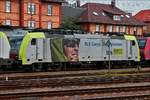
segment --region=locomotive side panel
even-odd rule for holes
[[[111,43],[110,48],[111,56],[110,54],[110,58],[113,62],[113,60],[118,60],[116,61],[121,60],[128,60],[127,57],[127,52],[126,52],[128,44],[126,43],[127,41],[126,40],[116,39],[111,39],[110,42]]]
[[[79,52],[79,60],[82,61],[103,61],[104,60],[103,53],[103,48],[102,39],[94,38],[90,38],[88,39],[80,39]]]
[[[137,41],[133,40],[132,41],[131,45],[132,43],[132,60],[135,61],[140,61],[140,52],[139,47]]]
[[[75,62],[79,61],[79,55],[78,57],[79,51],[79,45],[80,39],[74,38],[54,38],[50,40],[51,43],[50,43],[52,59],[53,62]]]
[[[42,63],[45,62],[43,63],[47,62],[50,63],[51,61],[51,57],[50,44],[50,40],[49,39],[45,39],[39,38],[41,39],[32,39],[29,44],[26,50],[27,58],[27,63],[29,64],[38,63]]]
[[[9,59],[10,47],[10,45],[6,36],[4,33],[0,32],[0,58],[5,59]]]
[[[132,54],[132,58],[130,58],[134,61],[140,61],[140,59],[141,59],[139,46],[135,36],[130,36],[126,35],[124,36],[126,40],[131,41],[131,46],[129,47],[133,48],[131,50]]]
[[[44,42],[43,47],[43,56],[44,62],[52,62],[51,49],[50,50],[51,44],[50,40],[52,39],[48,38],[45,38],[47,39],[43,39],[43,44]]]

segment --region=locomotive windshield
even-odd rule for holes
[[[138,42],[139,48],[142,49],[144,48],[146,43],[146,39],[139,39]]]
[[[23,36],[17,36],[15,37],[9,37],[10,44],[11,48],[11,51],[16,52],[18,52],[23,39]]]

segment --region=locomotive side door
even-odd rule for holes
[[[127,57],[130,61],[132,57],[132,45],[131,41],[127,40],[126,39],[127,49]]]
[[[36,60],[41,61],[43,60],[43,39],[37,39],[36,50]]]
[[[26,51],[27,61],[28,64],[32,64],[36,59],[36,39],[33,38],[30,42],[28,46]]]
[[[4,41],[2,37],[0,37],[0,58],[3,58],[3,54],[4,50],[3,51],[4,46],[4,44],[3,46]]]
[[[133,40],[131,41],[132,49],[132,60],[137,61],[138,61],[138,55],[139,57],[138,52],[138,45],[135,40]]]
[[[26,54],[27,56],[27,63],[30,64],[40,61],[43,61],[43,39],[37,39],[33,38],[29,44],[27,48]]]

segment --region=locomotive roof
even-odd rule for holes
[[[105,36],[101,34],[102,35],[94,34],[95,35],[89,34],[74,34],[73,36],[76,38],[110,38],[107,36]]]
[[[20,29],[16,29],[12,30],[14,29],[8,30],[4,29],[0,29],[0,31],[4,32],[4,34],[5,32],[8,37],[12,36],[10,37],[15,36],[23,36],[29,31]]]

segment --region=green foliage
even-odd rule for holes
[[[79,20],[78,18],[70,17],[64,17],[63,20],[61,27],[61,28],[69,30],[81,30],[81,29],[80,25],[76,24],[80,21]]]

